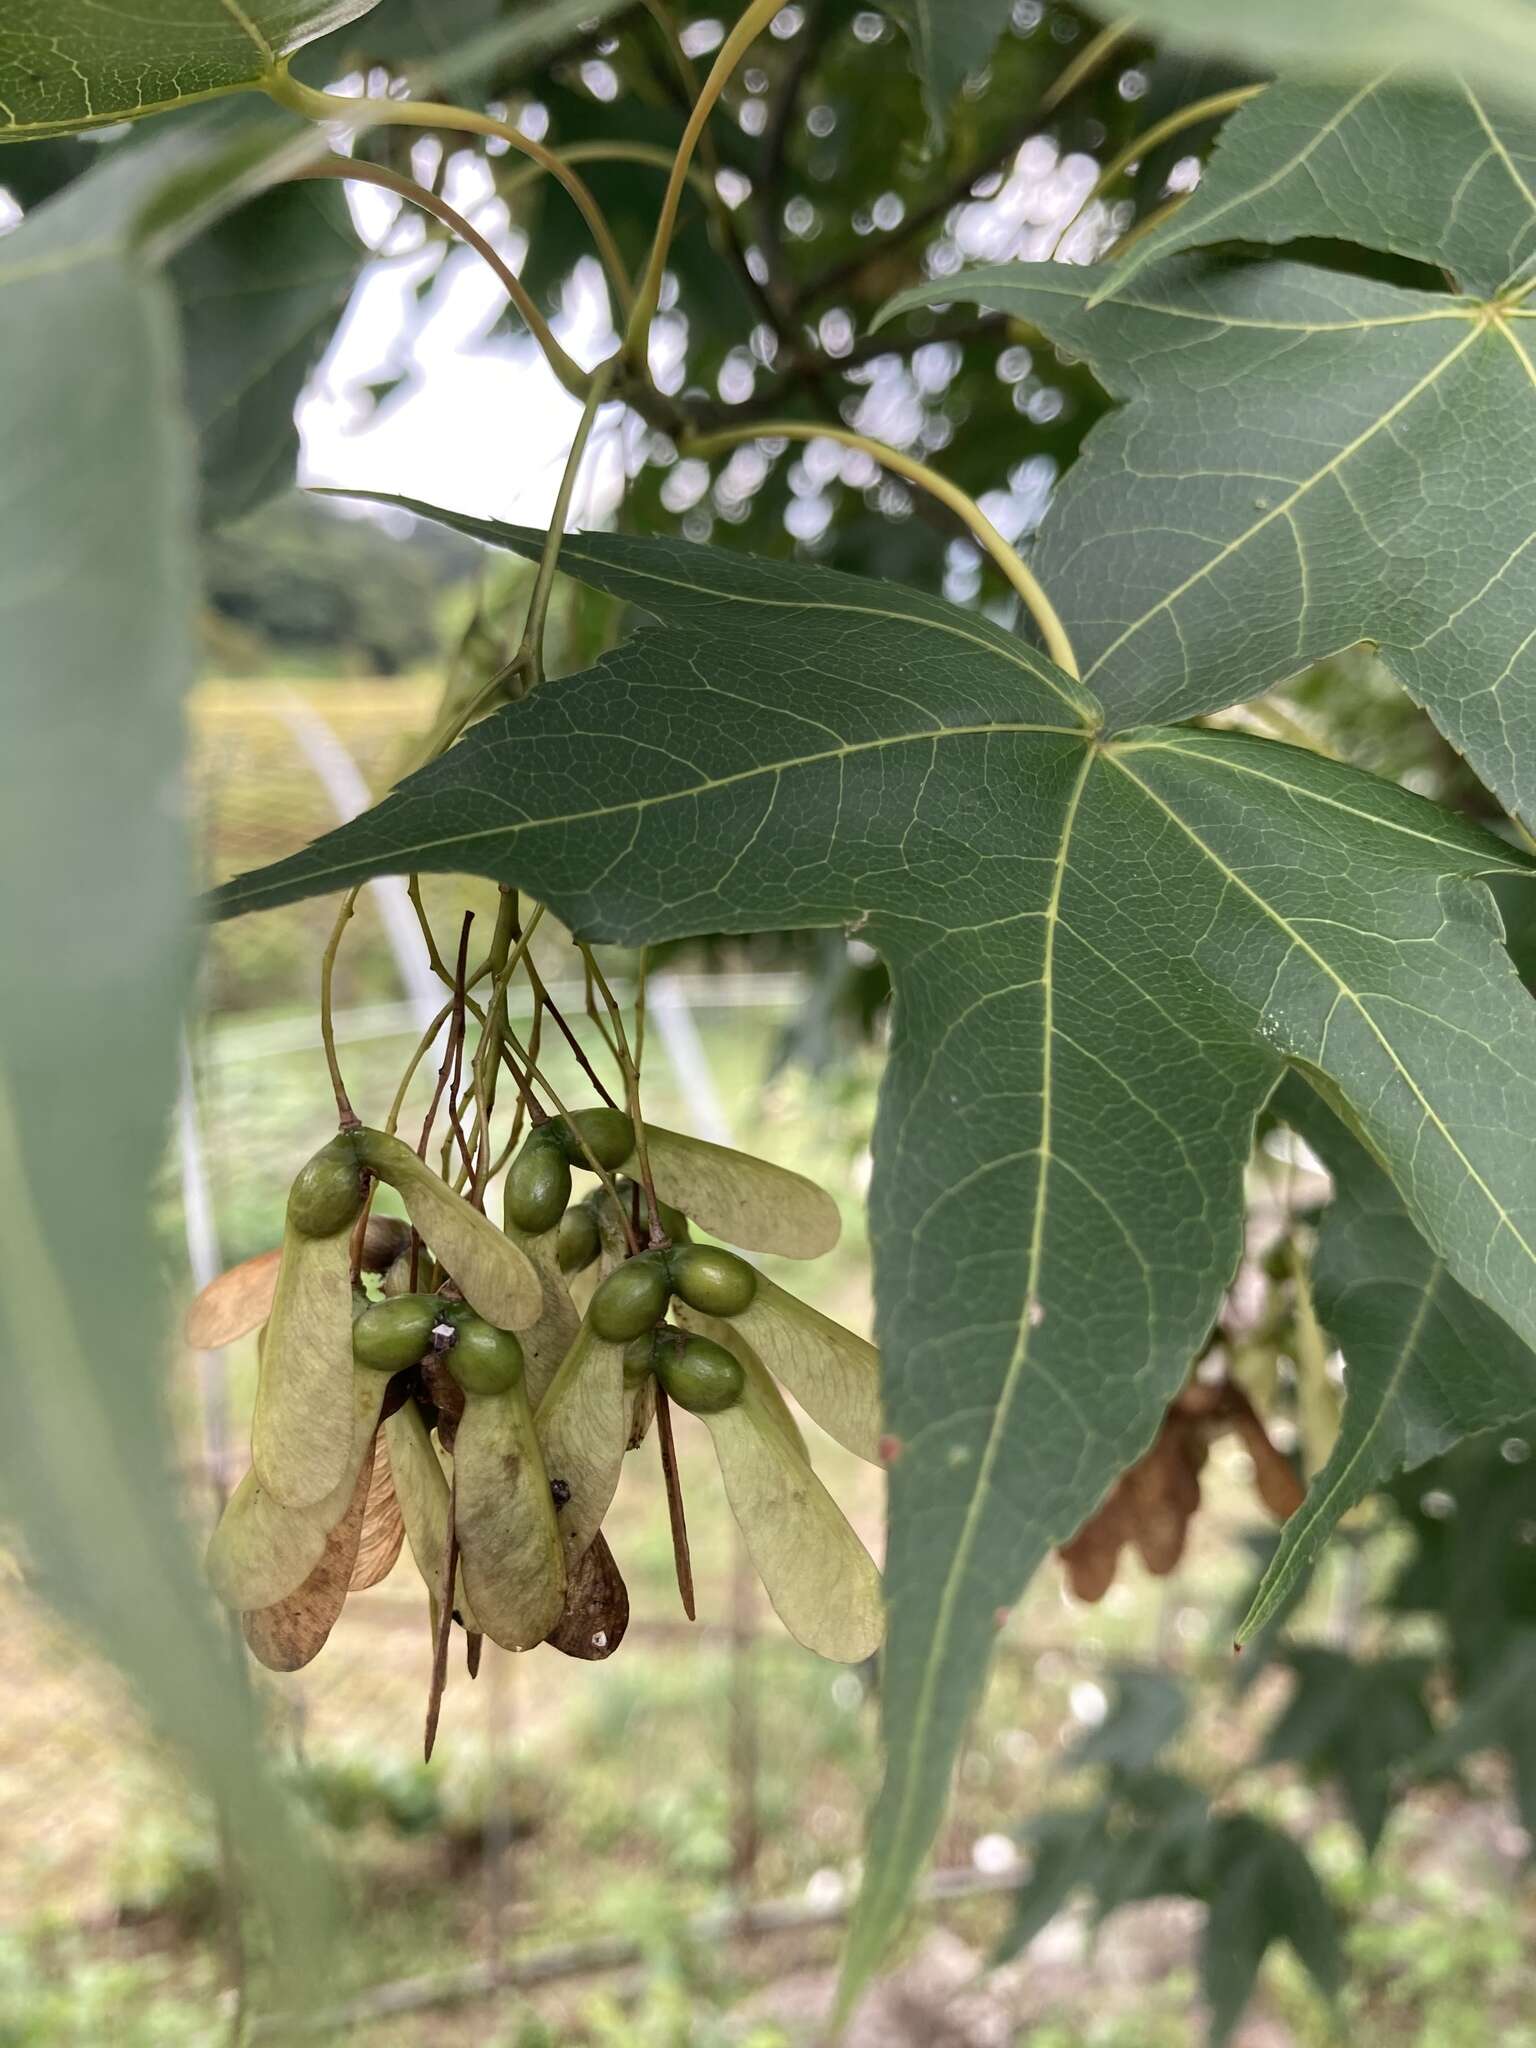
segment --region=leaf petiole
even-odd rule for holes
[[[661,286],[689,167],[710,114],[744,53],[780,11],[783,0],[753,0],[722,45],[694,105],[680,141],[661,206],[653,242],[627,326],[623,351],[632,368],[645,373],[650,327],[660,301]]]
[[[522,638],[515,657],[495,680],[506,688],[508,696],[521,696],[544,680],[544,636],[553,583],[576,481],[597,414],[608,395],[621,362],[617,354],[600,364],[590,375],[581,416],[560,481],[527,612]],[[511,688],[514,679],[521,687]]]
[[[337,178],[345,181],[368,183],[389,191],[436,218],[485,261],[496,276],[563,387],[575,397],[585,398],[589,377],[561,346],[534,301],[491,243],[468,220],[431,190],[384,166],[357,159],[335,156],[307,165],[292,174],[297,179]]]
[[[295,113],[315,122],[344,124],[356,131],[383,125],[452,130],[489,137],[525,156],[562,186],[581,212],[623,309],[633,304],[633,285],[604,213],[586,183],[560,154],[522,133],[520,129],[487,113],[441,102],[333,95],[304,86],[281,66],[261,83],[269,96]]]
[[[1047,653],[1056,665],[1075,680],[1081,675],[1078,661],[1062,620],[1037,578],[972,497],[935,469],[900,450],[848,428],[826,423],[773,420],[686,439],[679,452],[704,459],[744,441],[775,438],[809,441],[828,439],[866,454],[884,468],[923,489],[954,513],[966,526],[1021,599],[1039,629]]]

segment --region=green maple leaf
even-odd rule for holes
[[[1418,1760],[1435,1733],[1423,1696],[1431,1665],[1426,1658],[1403,1656],[1357,1660],[1321,1645],[1291,1647],[1283,1656],[1297,1680],[1288,1704],[1266,1736],[1261,1762],[1298,1762],[1315,1776],[1338,1779],[1351,1818],[1368,1852],[1376,1849],[1390,1808],[1396,1776]]]
[[[1250,1997],[1262,1960],[1275,1942],[1288,1942],[1325,1996],[1334,1996],[1343,1971],[1333,1911],[1304,1852],[1283,1832],[1247,1813],[1212,1815],[1206,1793],[1187,1781],[1166,1773],[1145,1772],[1114,1782],[1107,1797],[1091,1807],[1048,1810],[1032,1818],[1019,1834],[1029,1856],[1029,1875],[1017,1894],[1012,1920],[993,1957],[994,1964],[1011,1960],[1082,1890],[1093,1895],[1095,1922],[1130,1903],[1161,1896],[1189,1897],[1207,1903],[1208,1917],[1201,1943],[1201,1979],[1210,2014],[1211,2048],[1227,2041]]]
[[[9,1366],[0,1487],[44,1595],[136,1682],[156,1733],[171,1740],[219,1803],[261,1899],[290,1938],[315,1940],[314,1890],[257,1760],[257,1714],[225,1629],[215,1623],[178,1503],[172,1429],[165,1411],[165,1302],[151,1191],[176,1091],[176,1045],[195,947],[186,894],[191,862],[176,778],[185,742],[182,696],[195,671],[197,562],[192,438],[183,405],[174,299],[161,267],[181,242],[291,148],[291,122],[237,142],[194,123],[124,149],[32,211],[0,247],[0,433],[9,467],[0,594],[0,643],[6,648],[5,818],[17,846],[47,850],[45,887],[34,863],[10,862],[0,879],[0,1228],[29,1279],[0,1291],[0,1346]],[[66,939],[55,917],[58,902],[70,904]]]
[[[1107,1803],[1090,1808],[1048,1809],[1032,1816],[1018,1835],[1028,1855],[1028,1875],[1015,1894],[1009,1924],[989,1960],[996,1966],[1012,1959],[1066,1907],[1075,1892],[1085,1888],[1097,1892],[1112,1862],[1116,1846],[1110,1834],[1111,1810]]]
[[[0,141],[22,141],[131,119],[258,84],[303,45],[366,13],[377,0],[194,0],[8,0],[0,49]]]
[[[1312,1566],[1341,1516],[1391,1476],[1424,1463],[1468,1435],[1526,1418],[1536,1404],[1536,1355],[1505,1323],[1457,1282],[1414,1225],[1389,1177],[1311,1089],[1293,1077],[1284,1082],[1272,1105],[1317,1153],[1334,1178],[1335,1192],[1322,1224],[1310,1276],[1318,1313],[1346,1360],[1345,1399],[1338,1440],[1299,1510],[1287,1523],[1240,1632],[1245,1638],[1271,1621]]]
[[[1187,252],[1144,268],[1012,264],[979,269],[901,294],[883,314],[955,300],[1019,317],[1084,357],[1124,408],[1094,429],[1047,516],[1033,560],[1113,726],[1194,715],[1256,695],[1328,654],[1370,639],[1444,734],[1512,809],[1536,811],[1536,555],[1527,484],[1536,451],[1536,318],[1525,273],[1536,247],[1536,121],[1495,123],[1476,102],[1401,92],[1361,93],[1346,118],[1340,95],[1284,86],[1239,114],[1187,227],[1178,215],[1158,246],[1253,234],[1338,236],[1451,263],[1467,293],[1413,292],[1287,262],[1226,266]]]
[[[1378,77],[1348,89],[1287,80],[1269,88],[1226,121],[1199,186],[1170,218],[1109,266],[1111,292],[1168,254],[1225,240],[1281,244],[1305,236],[1340,239],[1448,268],[1464,291],[1492,297],[1519,275],[1536,249],[1536,116],[1500,105],[1469,85],[1421,87]],[[1536,47],[1536,10],[1524,9]]]
[[[1161,1896],[1200,1896],[1202,1871],[1212,1836],[1208,1793],[1175,1774],[1151,1770],[1132,1774],[1114,1773],[1106,1803],[1108,1853],[1095,1881],[1095,1923],[1126,1905]]]
[[[1354,770],[1244,735],[1145,729],[1103,742],[1093,701],[1042,657],[986,620],[900,587],[669,542],[588,536],[566,540],[561,565],[660,619],[600,662],[484,722],[365,817],[219,894],[223,914],[259,909],[403,869],[472,871],[530,890],[582,936],[639,944],[697,933],[856,923],[891,966],[897,1010],[875,1135],[871,1219],[887,1425],[895,1440],[887,1577],[892,1624],[882,1686],[888,1767],[852,1949],[855,1980],[883,1951],[943,1809],[950,1763],[988,1663],[998,1613],[1150,1439],[1214,1317],[1240,1251],[1242,1176],[1256,1116],[1289,1059],[1327,1073],[1450,1267],[1511,1320],[1536,1334],[1536,1029],[1479,874],[1533,865],[1458,818]],[[532,556],[540,535],[451,516],[457,529]]]
[[[1017,1836],[1029,1855],[1029,1876],[1016,1894],[1010,1923],[991,1959],[995,1965],[1015,1957],[1067,1904],[1074,1893],[1085,1890],[1093,1894],[1095,1923],[1124,1905],[1160,1895],[1202,1896],[1202,1861],[1209,1842],[1210,1819],[1207,1795],[1188,1781],[1168,1773],[1144,1769],[1130,1775],[1115,1769],[1106,1795],[1093,1806],[1046,1810],[1030,1817]]]
[[[1276,1941],[1287,1941],[1324,1995],[1331,1998],[1341,1986],[1343,1970],[1335,1914],[1304,1851],[1283,1832],[1247,1813],[1223,1816],[1213,1827],[1207,1874],[1209,1915],[1201,1946],[1201,1981],[1210,2012],[1210,2041],[1215,2048],[1228,2039],[1247,2002],[1263,1957]]]

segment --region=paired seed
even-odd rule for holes
[[[253,1460],[261,1488],[282,1507],[309,1507],[327,1497],[348,1472],[351,1444],[353,1298],[350,1267],[350,1236],[363,1199],[355,1161],[344,1139],[333,1140],[300,1171],[290,1195],[283,1245],[260,1363],[252,1433]]]
[[[688,1305],[705,1313],[727,1316],[739,1314],[754,1300],[759,1277],[747,1263],[729,1250],[687,1243],[667,1253],[648,1252],[627,1260],[604,1279],[593,1296],[590,1313],[597,1333],[611,1342],[625,1342],[640,1336],[657,1322],[674,1290]]]
[[[467,1398],[453,1438],[454,1508],[464,1583],[479,1629],[509,1651],[533,1648],[557,1626],[566,1602],[566,1568],[549,1481],[523,1384],[521,1351],[515,1338],[475,1319],[463,1319],[448,1362]]]
[[[385,1373],[401,1371],[417,1363],[431,1347],[431,1335],[442,1305],[436,1297],[417,1293],[399,1295],[365,1307],[352,1325],[352,1355],[357,1365]]]
[[[831,1660],[854,1663],[873,1655],[883,1636],[883,1605],[879,1575],[869,1555],[812,1468],[802,1446],[783,1430],[767,1378],[742,1349],[731,1360],[739,1376],[737,1397],[722,1406],[696,1409],[710,1432],[730,1506],[758,1574],[780,1619],[798,1642]]]

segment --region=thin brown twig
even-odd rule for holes
[[[591,957],[586,948],[581,948],[583,963],[585,1013],[596,1028],[610,1054],[618,1065],[620,1061],[619,1049],[598,1009],[596,988]]]
[[[680,1476],[676,1458],[669,1399],[658,1381],[656,1388],[656,1421],[661,1463],[664,1478],[678,1589],[684,1611],[689,1621],[696,1620],[695,1593]]]
[[[462,1058],[466,1034],[461,1027],[455,1042],[453,1067],[446,1098],[446,1108],[451,1137],[444,1140],[445,1172],[446,1179],[446,1161],[451,1155],[452,1143],[456,1142],[468,1185],[472,1185],[475,1173],[475,1155],[469,1143],[460,1117],[462,1070]],[[466,924],[471,914],[466,913]]]
[[[491,1178],[490,1125],[493,1105],[484,1080],[478,1056],[471,1064],[471,1079],[478,1123],[474,1152],[475,1164],[473,1184],[475,1205],[483,1211],[485,1194]],[[492,1072],[499,1075],[500,1067],[499,1060]]]
[[[440,1102],[454,1068],[455,1059],[461,1046],[465,1028],[466,993],[461,975],[456,975],[453,1001],[450,1010],[450,1028],[433,1095],[427,1111],[417,1149],[418,1157],[425,1159],[427,1147]],[[464,940],[473,913],[466,913],[464,933],[461,937],[461,958]]]
[[[507,1000],[512,978],[519,965],[523,965],[538,996],[528,947],[544,914],[544,906],[538,904],[524,929],[519,923],[517,890],[503,888],[497,923],[488,958],[493,964],[493,991],[483,1024],[482,1041],[476,1061],[486,1072],[486,1117],[494,1100],[494,1078],[503,1060],[513,1076],[519,1099],[519,1115],[526,1114],[530,1122],[536,1125],[548,1120],[548,1114],[532,1089],[533,1072],[520,1070],[510,1051]]]
[[[648,947],[642,946],[638,951],[634,1005],[635,1024],[634,1039],[634,1061],[637,1074],[642,1071],[647,1019],[648,961]]]
[[[490,1156],[490,1130],[495,1109],[502,1063],[502,1044],[497,1023],[497,1005],[493,987],[493,999],[484,1022],[473,1068],[477,1123],[477,1178],[482,1189],[489,1184],[497,1169]],[[507,941],[521,936],[517,916],[518,893],[503,886],[492,953],[502,944],[504,927]]]
[[[527,972],[537,1003],[546,1009],[560,1031],[578,1064],[608,1106],[617,1107],[615,1099],[596,1072],[579,1038],[550,995],[537,969],[530,959],[527,964]]]
[[[669,1242],[660,1222],[659,1207],[652,1175],[641,1103],[639,1063],[631,1053],[620,1008],[607,981],[589,948],[582,946],[583,954],[609,1013],[616,1042],[615,1054],[624,1080],[627,1110],[634,1127],[635,1146],[641,1181],[649,1205],[648,1242],[653,1249],[664,1246]]]
[[[463,914],[456,958],[454,987],[455,1023],[452,1070],[447,1095],[447,1114],[451,1130],[458,1144],[465,1167],[472,1180],[475,1168],[474,1159],[460,1120],[459,1109],[466,1027],[464,1013],[469,935],[475,915],[471,910]]]
[[[528,1052],[531,1065],[536,1065],[542,1041],[543,1006],[536,992],[528,1037]],[[520,1093],[509,1136],[503,1155],[503,1163],[511,1157],[522,1136],[526,1110],[525,1100]]]

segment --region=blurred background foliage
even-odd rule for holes
[[[1401,1481],[1360,1516],[1293,1614],[1233,1667],[1227,1644],[1257,1543],[1242,1453],[1220,1447],[1184,1564],[1162,1582],[1129,1562],[1100,1608],[1082,1610],[1045,1574],[1003,1632],[999,1672],[966,1752],[939,1861],[1015,1889],[960,1902],[910,1947],[868,2039],[1069,2048],[1182,2048],[1200,2037],[1198,1996],[1235,1997],[1200,1959],[1200,1912],[1233,1845],[1280,1855],[1260,1933],[1327,1924],[1303,1958],[1326,1985],[1335,1925],[1346,1967],[1332,2017],[1293,1954],[1269,1961],[1240,2042],[1536,2048],[1532,1899],[1524,1874],[1536,1818],[1536,1463],[1519,1435],[1470,1445]],[[833,442],[758,441],[708,463],[687,453],[688,436],[773,419],[849,424],[938,465],[1024,546],[1106,400],[1085,368],[1016,322],[925,312],[870,337],[869,316],[901,286],[981,258],[1089,258],[1193,185],[1214,126],[1196,122],[1093,195],[1097,173],[1157,121],[1253,74],[1160,48],[1073,6],[1018,0],[993,57],[934,130],[897,20],[852,0],[787,4],[724,96],[687,194],[656,342],[657,399],[625,423],[614,523],[911,582],[1012,619],[1012,598],[946,512]],[[335,1994],[594,1935],[625,1945],[621,1970],[460,2014],[374,2016],[367,2037],[395,2043],[779,2048],[808,2038],[837,1940],[834,1926],[735,1947],[688,1917],[759,1892],[834,1912],[856,1878],[860,1816],[875,1771],[866,1685],[767,1637],[750,1652],[752,1855],[743,1862],[740,1674],[719,1626],[685,1651],[663,1630],[578,1684],[481,1694],[430,1774],[413,1762],[421,1645],[416,1621],[383,1605],[381,1621],[347,1620],[330,1679],[272,1691],[294,1792],[361,1909],[335,1960]],[[322,716],[377,794],[442,687],[462,691],[495,672],[519,626],[527,573],[441,532],[295,494],[295,407],[367,273],[390,262],[335,185],[298,184],[250,202],[176,260],[204,482],[207,671],[195,709],[201,839],[214,875],[287,852],[331,817],[285,721],[295,693]],[[0,2048],[211,2041],[239,1965],[216,1831],[138,1734],[131,1707],[1,1583],[6,1670],[24,1674],[0,1720],[0,1821],[14,1864],[0,1916]],[[641,0],[512,74],[448,59],[517,12],[519,0],[388,0],[295,63],[309,84],[381,93],[401,76],[503,114],[580,163],[635,270],[697,80],[726,26],[708,6]],[[851,1235],[817,1299],[854,1322],[865,1312],[858,1188],[878,1066],[885,974],[858,941],[830,933],[690,942],[656,964],[795,975],[795,997],[703,1016],[704,1051],[731,1120],[846,1193]],[[216,1146],[220,1226],[229,1258],[262,1249],[324,1086],[315,1049],[283,1036],[309,1011],[325,905],[223,929],[210,946],[198,1046]],[[459,194],[552,313],[596,277],[587,230],[562,194],[495,143],[383,127],[358,145],[378,163]],[[1496,809],[1378,662],[1357,649],[1229,717],[1336,753],[1482,817]],[[1338,1398],[1299,1371],[1291,1261],[1273,1226],[1274,1175],[1294,1169],[1283,1142],[1255,1166],[1254,1324],[1268,1333],[1252,1392],[1313,1469]],[[112,132],[9,148],[0,171],[14,218],[125,144]],[[415,283],[386,377],[354,393],[358,419],[408,398],[418,339],[455,285],[441,259]],[[627,627],[609,603],[565,585],[552,624],[555,673],[581,668]],[[620,1503],[637,1608],[664,1612],[669,1553],[654,1501]],[[397,991],[391,951],[366,908],[339,971],[338,1003],[356,1014]],[[1308,259],[1436,289],[1419,266],[1342,245],[1307,246]],[[723,1505],[701,1492],[696,1551],[726,1557]],[[874,1533],[879,1479],[847,1469],[853,1514]],[[352,1051],[363,1084],[400,1049],[387,1032]],[[447,258],[447,235],[428,220],[395,241]],[[1306,1252],[1315,1215],[1287,1197],[1284,1229]],[[1299,1878],[1263,1828],[1305,1845],[1313,1877]],[[169,1182],[162,1216],[168,1248],[184,1223]],[[240,105],[165,118],[240,121]],[[982,1986],[980,1964],[1028,1948]],[[234,1360],[236,1420],[251,1361]],[[1528,911],[1516,955],[1536,963]]]

